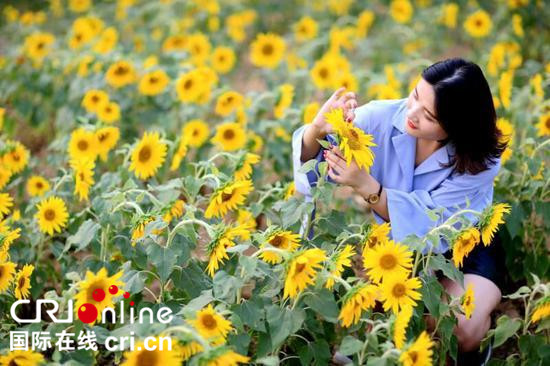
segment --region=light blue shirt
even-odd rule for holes
[[[466,173],[462,174],[453,171],[453,167],[441,167],[438,163],[448,163],[455,150],[453,143],[448,143],[437,150],[415,168],[416,138],[408,134],[405,129],[405,119],[407,98],[395,100],[374,100],[356,108],[354,124],[368,134],[372,134],[377,145],[371,149],[375,155],[374,163],[369,172],[383,186],[387,194],[387,203],[391,227],[390,237],[396,241],[401,241],[407,236],[413,234],[422,238],[433,228],[440,225],[459,208],[464,209],[469,201],[469,209],[481,211],[493,202],[493,181],[500,168],[500,158],[485,171],[474,175]],[[311,201],[311,187],[316,185],[317,175],[312,170],[306,174],[297,171],[303,163],[300,160],[303,134],[308,125],[304,125],[295,130],[292,137],[294,181],[296,190],[306,196],[306,200]],[[443,208],[443,215],[436,222],[430,218],[427,210]],[[445,240],[440,240],[439,245],[434,248],[434,252],[445,252],[449,247]],[[319,163],[324,160],[322,147],[315,158]],[[373,210],[376,223],[386,222]],[[326,141],[334,142],[333,136],[327,134]],[[474,224],[477,219],[472,215],[466,215]],[[328,176],[326,181],[335,182]]]

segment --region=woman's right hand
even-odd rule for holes
[[[357,107],[357,103],[356,94],[353,92],[348,92],[340,95],[345,89],[345,87],[339,87],[329,98],[320,109],[319,111],[313,120],[312,125],[318,130],[321,135],[320,137],[324,137],[328,134],[333,132],[332,127],[326,120],[325,114],[333,109],[340,108],[344,109],[344,117],[347,122],[352,122],[355,117],[354,109]]]

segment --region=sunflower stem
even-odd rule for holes
[[[121,207],[125,205],[133,207],[138,214],[143,215],[144,213],[140,207],[134,202],[128,201],[124,201],[116,206],[112,211],[113,213],[120,209]]]
[[[211,226],[203,221],[196,219],[188,219],[180,221],[170,232],[166,243],[166,248],[170,247],[171,244],[176,234],[176,231],[181,227],[187,224],[193,223],[194,224],[198,224],[204,227],[206,230],[210,238],[214,236],[212,227]]]

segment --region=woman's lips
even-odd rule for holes
[[[411,120],[407,119],[407,122],[410,128],[414,129],[418,129],[412,122]]]

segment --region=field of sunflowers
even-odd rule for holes
[[[0,365],[237,365],[327,365],[346,357],[358,365],[444,365],[457,359],[457,340],[453,332],[458,316],[469,316],[484,296],[468,288],[463,296],[442,302],[443,288],[432,273],[439,270],[454,281],[462,282],[461,262],[482,237],[490,239],[498,229],[505,249],[508,284],[482,347],[493,346],[491,365],[541,365],[550,363],[549,203],[550,69],[550,6],[546,0],[368,0],[104,0],[12,1],[0,3]],[[357,94],[360,105],[374,99],[404,99],[419,79],[421,70],[436,61],[456,55],[479,63],[490,84],[501,130],[509,144],[495,185],[494,204],[478,214],[479,222],[471,225],[463,209],[423,238],[412,237],[400,243],[388,239],[389,225],[376,225],[361,200],[342,187],[321,181],[313,190],[313,202],[294,191],[291,132],[312,121],[327,98],[342,85]],[[453,244],[452,259],[422,250],[441,236]],[[132,346],[110,347],[120,337],[132,337]],[[171,349],[160,349],[162,337],[171,339]],[[436,320],[435,330],[427,327],[426,315]],[[336,109],[331,118],[337,123],[341,116]],[[307,219],[315,204],[315,220]],[[314,168],[306,162],[301,171]]]

